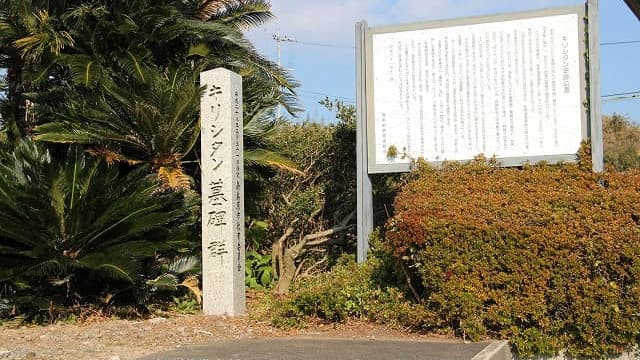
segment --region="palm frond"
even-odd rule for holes
[[[197,255],[190,256],[182,257],[176,259],[167,265],[166,268],[169,272],[180,275],[189,274],[195,274],[201,272],[201,256]]]
[[[193,217],[181,193],[163,193],[157,183],[148,177],[148,171],[144,166],[122,175],[117,167],[111,167],[95,159],[87,158],[81,147],[71,147],[63,161],[55,161],[41,145],[25,140],[17,145],[13,153],[0,162],[0,261],[0,270],[13,286],[26,281],[39,289],[51,285],[50,280],[98,278],[113,288],[129,288],[140,281],[144,263],[159,256],[173,253],[189,244],[185,242],[183,233]],[[82,293],[82,282],[70,281],[65,284]],[[4,274],[5,267],[10,267],[12,272]]]
[[[161,30],[165,41],[170,41],[186,34],[192,35],[197,34],[201,37],[208,38],[217,42],[223,42],[237,47],[243,49],[251,49],[251,45],[249,41],[245,39],[242,33],[237,29],[229,25],[217,22],[205,22],[196,20],[184,19],[180,20],[164,29]]]
[[[203,43],[199,43],[191,46],[190,47],[187,53],[187,57],[188,57],[198,56],[204,58],[208,57],[211,53],[211,49],[208,45]]]
[[[173,291],[177,290],[179,284],[179,280],[177,276],[173,274],[166,273],[159,276],[154,279],[146,281],[146,284],[160,290],[164,290]]]
[[[38,62],[47,53],[58,56],[64,48],[70,46],[74,46],[74,40],[69,32],[62,30],[57,30],[54,23],[55,19],[50,16],[47,10],[40,9],[35,11],[27,21],[29,32],[26,36],[20,38],[14,41],[13,45],[20,50],[23,58],[28,59],[34,62]]]
[[[158,169],[158,177],[161,183],[165,186],[170,189],[177,190],[187,190],[191,188],[192,184],[192,179],[188,175],[184,173],[184,170],[180,168],[168,167],[163,166]]]
[[[133,71],[140,71],[140,78],[133,77],[128,88],[112,85],[101,87],[104,91],[101,101],[93,101],[91,93],[85,100],[78,94],[79,99],[69,99],[47,114],[51,122],[37,126],[34,130],[37,140],[60,143],[73,143],[93,145],[94,149],[107,148],[118,155],[110,156],[112,160],[144,161],[152,165],[154,171],[165,167],[163,175],[173,184],[172,188],[186,184],[185,177],[179,176],[181,172],[169,171],[166,169],[180,169],[180,160],[192,150],[199,136],[199,120],[198,111],[202,89],[197,85],[194,73],[185,67],[172,68],[165,71],[158,69],[143,68],[142,62],[134,62],[135,57],[131,57],[129,63]],[[173,180],[180,180],[176,184]]]
[[[103,84],[108,80],[107,71],[95,58],[88,55],[76,54],[74,55],[62,55],[58,58],[57,62],[69,68],[72,81],[76,84],[85,87],[93,87],[99,84]]]
[[[180,283],[180,286],[184,287],[191,291],[192,294],[196,297],[196,301],[200,304],[202,303],[202,291],[200,288],[199,279],[195,276],[188,276],[184,281]]]
[[[274,16],[271,12],[271,6],[268,1],[260,0],[241,0],[239,1],[229,1],[225,7],[212,16],[212,18],[240,29],[248,29],[262,25],[270,20],[274,18]]]
[[[127,51],[121,55],[116,57],[116,61],[119,65],[125,72],[125,73],[143,83],[147,83],[153,75],[151,74],[152,70],[145,64],[144,59],[149,54],[145,55],[135,54],[131,51]]]
[[[110,264],[102,264],[95,269],[95,270],[102,274],[103,274],[110,278],[115,279],[119,279],[124,280],[131,283],[135,283],[134,277],[130,274],[124,269],[116,265]]]
[[[272,167],[276,168],[296,174],[303,175],[304,173],[297,168],[295,163],[286,157],[279,153],[274,151],[261,149],[254,150],[244,150],[244,161],[250,165],[254,165]]]

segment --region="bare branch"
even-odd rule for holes
[[[294,274],[292,282],[293,281],[294,281],[299,277],[301,272],[303,268],[305,263],[309,260],[311,259],[307,258],[306,258],[298,264],[298,265]]]
[[[294,231],[293,226],[290,226],[280,238],[272,244],[272,267],[276,274],[282,274],[283,258],[286,249],[285,245],[288,238]],[[296,222],[295,220],[291,225]]]
[[[353,225],[348,225],[354,216],[355,215],[355,211],[350,213],[347,217],[345,217],[341,223],[334,227],[325,231],[307,235],[302,239],[302,243],[306,243],[312,240],[329,237],[330,236],[343,231],[351,227]]]
[[[323,210],[323,206],[320,207],[312,213],[307,221],[307,222],[311,223],[322,211]]]
[[[344,242],[344,238],[343,237],[337,239],[329,237],[328,238],[324,238],[309,242],[306,243],[305,247],[313,247],[325,245],[329,245],[340,244]],[[355,225],[350,225],[346,227],[341,231],[347,230]]]
[[[304,273],[300,274],[300,277],[305,278],[313,276],[312,271],[313,270],[328,261],[329,258],[326,256],[320,260],[315,263],[305,270]]]

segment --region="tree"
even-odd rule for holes
[[[258,206],[262,211],[261,215],[269,225],[268,242],[271,246],[272,262],[278,280],[274,290],[278,294],[287,294],[292,283],[298,279],[314,275],[327,269],[343,251],[353,250],[355,237],[354,228],[356,189],[355,162],[353,155],[355,151],[355,124],[353,117],[348,115],[353,107],[339,103],[343,110],[338,113],[346,115],[336,126],[325,127],[310,123],[301,125],[287,124],[287,131],[279,134],[276,139],[277,143],[303,170],[302,176],[292,176],[285,172],[279,172],[264,185],[266,192]]]
[[[124,161],[130,164],[146,163],[165,180],[165,184],[172,188],[190,188],[189,178],[183,173],[182,160],[193,148],[199,138],[200,131],[198,110],[202,91],[196,82],[197,73],[183,67],[169,70],[163,74],[159,69],[141,68],[139,76],[133,76],[128,88],[118,87],[112,84],[103,84],[104,91],[100,96],[79,94],[65,98],[65,101],[54,107],[41,108],[42,114],[50,121],[35,128],[36,139],[50,142],[92,145],[92,152],[106,158],[109,162]]]
[[[604,132],[604,145],[605,163],[613,167],[618,170],[624,170],[640,168],[640,128],[635,124],[631,123],[629,119],[617,114],[610,116],[605,116],[603,124]]]
[[[147,163],[172,187],[189,187],[189,180],[182,168],[183,158],[189,157],[186,162],[198,161],[197,156],[189,156],[190,151],[198,148],[198,113],[200,90],[198,86],[198,72],[222,65],[243,75],[246,158],[248,164],[259,170],[268,165],[295,171],[294,165],[271,147],[267,137],[279,127],[272,108],[281,104],[291,112],[296,112],[295,83],[283,69],[260,56],[242,34],[243,29],[261,24],[272,17],[269,2],[261,0],[241,1],[153,1],[149,0],[80,2],[68,0],[64,6],[35,1],[20,7],[20,2],[5,0],[9,6],[2,12],[5,26],[15,30],[0,40],[0,52],[17,63],[28,61],[40,70],[32,80],[24,77],[14,86],[9,88],[9,99],[14,105],[4,114],[7,119],[15,118],[23,136],[35,130],[37,139],[50,142],[92,145],[93,153],[104,157],[109,161],[121,160],[131,163]],[[47,18],[56,36],[30,32],[24,24],[40,12],[50,14]],[[70,40],[50,49],[35,40],[55,37]],[[21,49],[20,44],[30,45]],[[30,116],[25,115],[28,107]]]
[[[32,83],[41,76],[43,65],[49,62],[51,57],[60,55],[63,50],[74,43],[73,39],[68,31],[60,28],[59,20],[56,16],[61,12],[60,2],[54,2],[49,6],[49,1],[27,0],[0,0],[0,68],[7,68],[7,98],[2,108],[2,117],[9,134],[14,138],[28,134],[31,126],[28,115],[29,105],[23,95],[32,90]]]
[[[0,39],[0,67],[9,67],[9,101],[12,105],[4,117],[18,123],[24,136],[34,124],[27,124],[25,114],[26,110],[24,94],[35,90],[39,92],[56,90],[59,95],[75,88],[82,92],[101,91],[104,84],[114,83],[118,86],[126,88],[133,77],[144,76],[143,67],[158,68],[162,73],[185,64],[195,71],[223,66],[241,74],[245,80],[244,92],[246,117],[250,118],[265,108],[280,104],[292,112],[296,110],[294,89],[296,85],[286,71],[259,55],[242,34],[242,29],[260,24],[272,17],[269,2],[260,0],[242,1],[200,1],[194,0],[172,1],[167,0],[99,1],[88,3],[78,0],[65,2],[0,0],[0,29],[4,30]],[[29,76],[25,76],[25,70],[40,70]]]

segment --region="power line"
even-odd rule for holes
[[[335,48],[348,49],[355,49],[355,47],[350,45],[343,45],[337,44],[323,43],[303,41],[292,39],[288,39],[289,42],[305,45],[325,47]],[[640,44],[640,40],[632,40],[628,41],[607,42],[599,44],[602,46],[629,45],[627,44]]]
[[[285,35],[282,37],[279,33],[272,35],[272,39],[275,40],[278,46],[283,42],[295,43],[305,45],[336,48],[349,49],[355,49],[355,47],[351,45],[346,45],[326,43],[315,42],[303,41],[297,40],[293,38]]]
[[[292,39],[290,39],[289,42],[305,45],[316,46],[336,48],[349,49],[355,49],[355,47],[350,45],[345,45],[325,43],[311,42],[303,41]],[[628,41],[624,41],[608,42],[602,43],[599,45],[604,46],[627,45],[630,44],[640,44],[640,40],[632,40]]]
[[[295,40],[291,42],[306,45],[314,46],[327,47],[335,48],[348,49],[355,49],[355,47],[350,45],[331,44],[325,43],[310,42]]]
[[[624,96],[629,95],[636,94],[640,93],[640,89],[639,91],[635,91],[620,93],[616,93],[602,96],[603,98],[610,97]]]
[[[615,94],[607,95],[602,97],[602,101],[604,102],[608,102],[626,100],[633,100],[640,99],[640,91],[636,91],[638,92],[631,92]]]
[[[635,92],[630,92],[611,94],[602,96],[602,101],[605,102],[640,99],[640,90]],[[297,92],[316,95],[330,98],[331,99],[335,99],[342,100],[348,103],[355,104],[355,99],[347,97],[329,94],[323,92],[313,91],[300,90]]]
[[[640,42],[640,40],[632,40],[630,41],[626,41],[610,42],[602,43],[599,45],[604,46],[620,45],[633,44],[639,44]]]
[[[347,101],[353,103],[355,103],[355,99],[341,96],[333,95],[321,92],[315,91],[311,91],[301,90],[298,92],[316,95],[323,96],[335,99]]]
[[[338,44],[330,43],[326,43],[307,41],[303,41],[288,37],[287,36],[281,37],[277,34],[273,35],[273,39],[280,42],[287,42],[300,44],[304,45],[325,47],[347,49],[355,49],[355,46],[349,45]],[[625,41],[617,41],[600,43],[601,46],[614,46],[619,45],[640,44],[640,40],[629,40]]]

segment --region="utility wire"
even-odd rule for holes
[[[304,93],[322,96],[335,99],[342,100],[354,103],[356,99],[341,96],[333,95],[321,92],[313,91],[299,90],[299,92]]]
[[[630,41],[626,41],[610,42],[602,43],[599,45],[604,46],[620,45],[631,44],[639,44],[640,42],[640,40],[632,40]]]
[[[640,91],[636,92],[632,92],[616,94],[607,95],[602,97],[602,101],[604,102],[608,102],[626,100],[635,100],[640,99]]]
[[[629,92],[613,94],[606,95],[602,96],[602,101],[605,102],[640,99],[640,91],[635,92]],[[348,103],[355,104],[355,99],[347,97],[328,94],[323,92],[313,91],[300,90],[297,92],[327,97],[331,99],[335,99],[342,100]]]
[[[335,48],[350,49],[355,49],[355,46],[326,43],[311,42],[292,39],[288,39],[288,43],[289,42],[305,45],[325,47]],[[640,40],[630,40],[628,41],[624,41],[606,42],[599,44],[602,46],[629,45],[627,44],[640,44]]]
[[[325,43],[309,42],[296,40],[292,40],[291,42],[300,44],[305,45],[336,48],[349,49],[355,49],[355,46],[347,45],[331,44]]]

